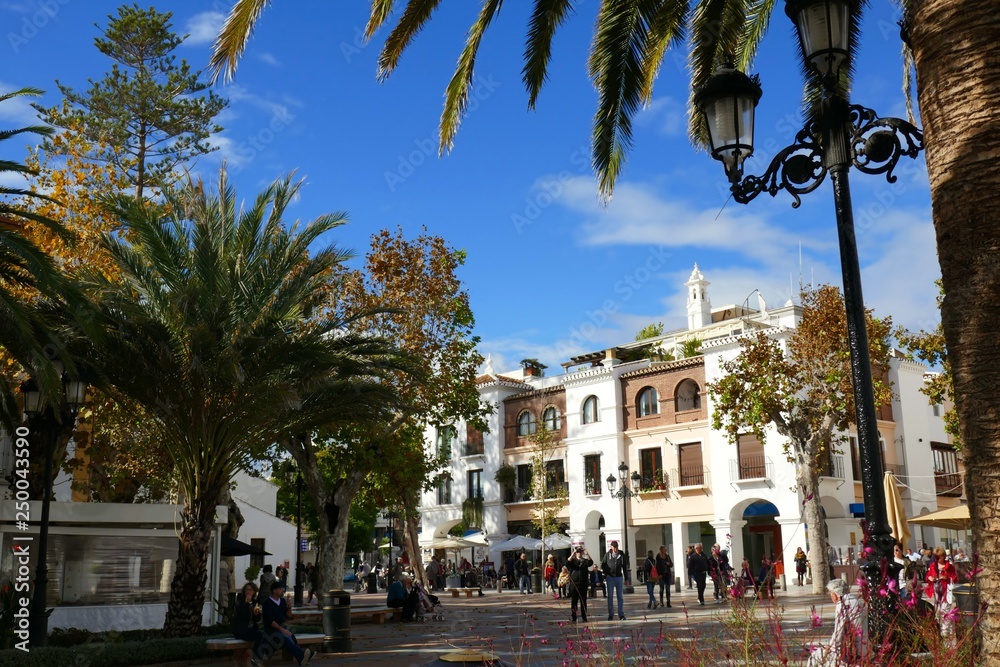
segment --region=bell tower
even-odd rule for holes
[[[706,280],[695,263],[691,276],[685,284],[687,288],[687,309],[689,330],[695,330],[708,326],[712,322],[710,301],[706,289],[710,283]]]

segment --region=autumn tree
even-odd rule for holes
[[[96,48],[112,61],[111,71],[98,81],[91,80],[89,89],[83,93],[56,81],[66,103],[52,108],[36,107],[45,122],[83,135],[91,145],[90,158],[109,164],[126,177],[137,198],[143,198],[148,188],[158,189],[175,183],[178,177],[177,167],[215,149],[208,142],[209,137],[223,129],[213,120],[226,106],[226,101],[210,90],[185,60],[177,61],[174,52],[184,39],[173,33],[170,14],[123,4],[116,16],[109,14],[107,27],[95,41]],[[46,151],[58,151],[59,143],[47,143]]]
[[[761,332],[741,339],[741,352],[736,358],[722,363],[720,380],[707,385],[713,404],[712,427],[723,431],[734,445],[742,434],[753,434],[763,445],[771,427],[784,438],[782,444],[787,459],[795,465],[796,483],[803,500],[804,520],[810,528],[810,562],[813,575],[813,593],[824,593],[828,571],[827,547],[822,527],[824,520],[819,490],[819,474],[827,468],[834,449],[836,436],[855,422],[855,407],[844,304],[839,289],[827,285],[803,294],[802,320],[788,339],[788,352],[784,353],[778,341],[780,333]],[[865,313],[873,371],[876,405],[887,405],[891,400],[891,390],[884,380],[889,364],[891,318],[875,318],[870,310]]]
[[[424,463],[423,434],[426,425],[447,425],[465,419],[482,429],[484,412],[475,383],[476,372],[483,360],[476,350],[478,338],[472,335],[474,317],[457,272],[465,260],[465,252],[449,247],[443,238],[423,234],[409,241],[399,229],[395,234],[385,230],[374,235],[362,269],[343,273],[339,289],[331,297],[331,307],[342,314],[357,314],[346,324],[349,332],[393,341],[410,365],[393,372],[387,386],[398,399],[387,418],[370,419],[314,437],[287,437],[281,442],[299,464],[314,503],[321,513],[319,537],[322,585],[327,588],[342,581],[348,522],[348,509],[374,471],[398,467],[417,478],[406,476],[406,483],[386,489],[386,498],[395,497],[407,516],[407,542],[416,545],[417,509],[420,488],[425,484],[431,469]],[[334,447],[340,464],[332,483],[314,470],[317,451]],[[418,576],[422,576],[420,559],[414,559]]]

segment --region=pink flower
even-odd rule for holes
[[[945,613],[943,617],[945,621],[954,622],[958,617],[958,611],[957,607],[952,607],[949,611]]]
[[[865,554],[870,556],[870,555],[875,553],[875,551],[874,547],[868,546],[867,545],[864,549]]]
[[[812,627],[817,628],[821,627],[823,622],[820,616],[814,611],[812,614]]]
[[[548,640],[544,638],[543,638],[541,639],[540,640],[540,644],[547,644],[548,642]]]

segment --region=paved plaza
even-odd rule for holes
[[[632,656],[651,655],[657,664],[672,664],[678,658],[677,644],[698,646],[699,650],[709,646],[721,647],[738,644],[719,621],[729,606],[713,604],[709,586],[704,607],[698,605],[695,591],[683,590],[672,595],[673,607],[647,610],[645,586],[639,586],[634,594],[625,595],[626,621],[607,621],[607,600],[599,595],[589,603],[589,623],[570,624],[569,601],[546,594],[521,595],[516,591],[487,590],[484,597],[464,598],[442,597],[445,620],[416,623],[356,624],[352,627],[352,653],[317,655],[311,665],[377,665],[381,667],[407,667],[424,665],[451,651],[459,649],[492,650],[499,659],[516,665],[533,666],[586,664],[585,657],[612,656],[618,651]],[[812,595],[810,587],[791,586],[787,591],[778,591],[775,602],[758,602],[757,614],[764,618],[766,605],[779,605],[782,629],[790,637],[803,636],[803,642],[830,634],[834,606],[827,595]],[[384,594],[356,594],[351,598],[353,607],[384,605]],[[814,630],[812,620],[813,609],[823,617],[823,626]]]

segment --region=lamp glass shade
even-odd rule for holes
[[[628,474],[628,467],[623,461],[618,468],[619,473],[621,478],[626,478]]]
[[[615,478],[612,474],[609,474],[608,478],[605,480],[608,487],[609,493],[614,494],[617,480]]]
[[[34,417],[40,415],[44,409],[44,403],[42,393],[34,380],[29,378],[20,384],[20,391],[23,397],[24,404],[23,408],[26,415]]]
[[[724,68],[711,77],[695,96],[695,104],[705,116],[713,158],[723,162],[726,173],[731,175],[740,172],[743,161],[753,153],[754,133],[754,111],[762,93],[760,86],[755,81],[738,70]]]
[[[641,477],[639,473],[637,472],[633,472],[631,476],[631,480],[633,484],[637,486],[640,482],[641,481]]]
[[[836,76],[848,57],[848,50],[851,14],[849,0],[786,0],[786,12],[795,24],[806,61],[822,76]]]
[[[83,405],[85,401],[87,385],[85,381],[73,379],[68,377],[64,377],[64,390],[66,405],[69,410],[75,412],[79,410]]]

